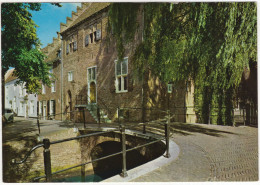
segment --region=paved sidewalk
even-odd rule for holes
[[[198,124],[176,123],[172,123],[171,126],[173,133],[172,139],[179,145],[180,149],[179,157],[171,163],[145,175],[133,180],[136,182],[171,182],[194,181],[258,181],[258,132],[257,128],[249,127],[238,127],[222,126]]]

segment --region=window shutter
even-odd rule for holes
[[[89,44],[89,35],[86,35],[85,40],[85,46],[88,46]]]
[[[73,43],[74,47],[73,45],[73,50],[76,51],[77,49],[77,41],[76,41]]]
[[[96,40],[100,40],[101,38],[101,29],[98,29],[96,32]]]
[[[67,44],[66,52],[68,55],[69,51],[69,44]]]

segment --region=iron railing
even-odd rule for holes
[[[81,167],[81,178],[83,182],[85,178],[85,165],[91,163],[105,159],[111,157],[121,154],[122,154],[122,173],[120,174],[123,178],[127,176],[126,161],[126,153],[130,151],[134,150],[153,144],[164,140],[166,144],[166,150],[165,157],[168,158],[170,157],[169,148],[169,144],[170,130],[169,125],[171,117],[170,118],[170,113],[169,111],[165,112],[167,113],[166,122],[162,123],[164,124],[164,137],[155,137],[153,138],[154,140],[144,144],[130,148],[131,149],[126,149],[126,144],[125,131],[126,129],[125,124],[121,123],[120,119],[118,120],[119,126],[119,128],[115,128],[105,131],[97,132],[78,136],[60,140],[54,141],[51,142],[48,138],[44,139],[43,138],[43,143],[37,145],[32,148],[21,161],[16,161],[14,158],[12,161],[13,164],[21,164],[25,162],[31,154],[32,152],[41,147],[43,147],[44,167],[44,169],[45,175],[37,177],[34,178],[33,181],[38,181],[43,178],[45,178],[47,183],[52,181],[52,176],[59,173],[78,167]],[[50,159],[51,154],[50,147],[52,145],[70,141],[84,138],[92,136],[100,135],[105,133],[114,132],[118,132],[119,130],[121,137],[120,142],[121,140],[121,151],[116,153],[111,154],[106,156],[89,161],[67,168],[53,172],[52,173],[51,161],[51,157]],[[143,134],[145,135],[146,131],[145,126],[143,128]],[[131,128],[137,126],[135,125],[132,126],[128,128]],[[37,122],[39,125],[39,118]],[[144,125],[146,124],[144,123],[140,123]]]

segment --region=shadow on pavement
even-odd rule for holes
[[[2,166],[3,172],[3,181],[6,182],[27,182],[31,179],[28,179],[29,175],[29,171],[33,164],[36,160],[36,157],[32,158],[30,158],[30,162],[26,162],[23,164],[19,164],[19,165],[11,163],[12,159],[16,159],[17,161],[21,160],[30,149],[37,144],[35,137],[31,136],[22,137],[24,138],[19,141],[24,144],[24,145],[21,150],[13,146],[11,146],[7,144],[3,144],[2,148],[3,162]]]
[[[212,136],[219,137],[223,136],[223,134],[236,134],[236,133],[225,131],[220,130],[216,129],[207,128],[200,125],[191,124],[175,122],[173,123],[171,123],[171,128],[175,134],[186,135],[191,135],[193,133],[199,133],[208,135]]]

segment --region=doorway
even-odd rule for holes
[[[88,71],[87,77],[88,77],[87,81],[88,79],[88,102],[91,104],[95,104],[97,101],[96,80],[96,66],[88,68],[87,73]]]

